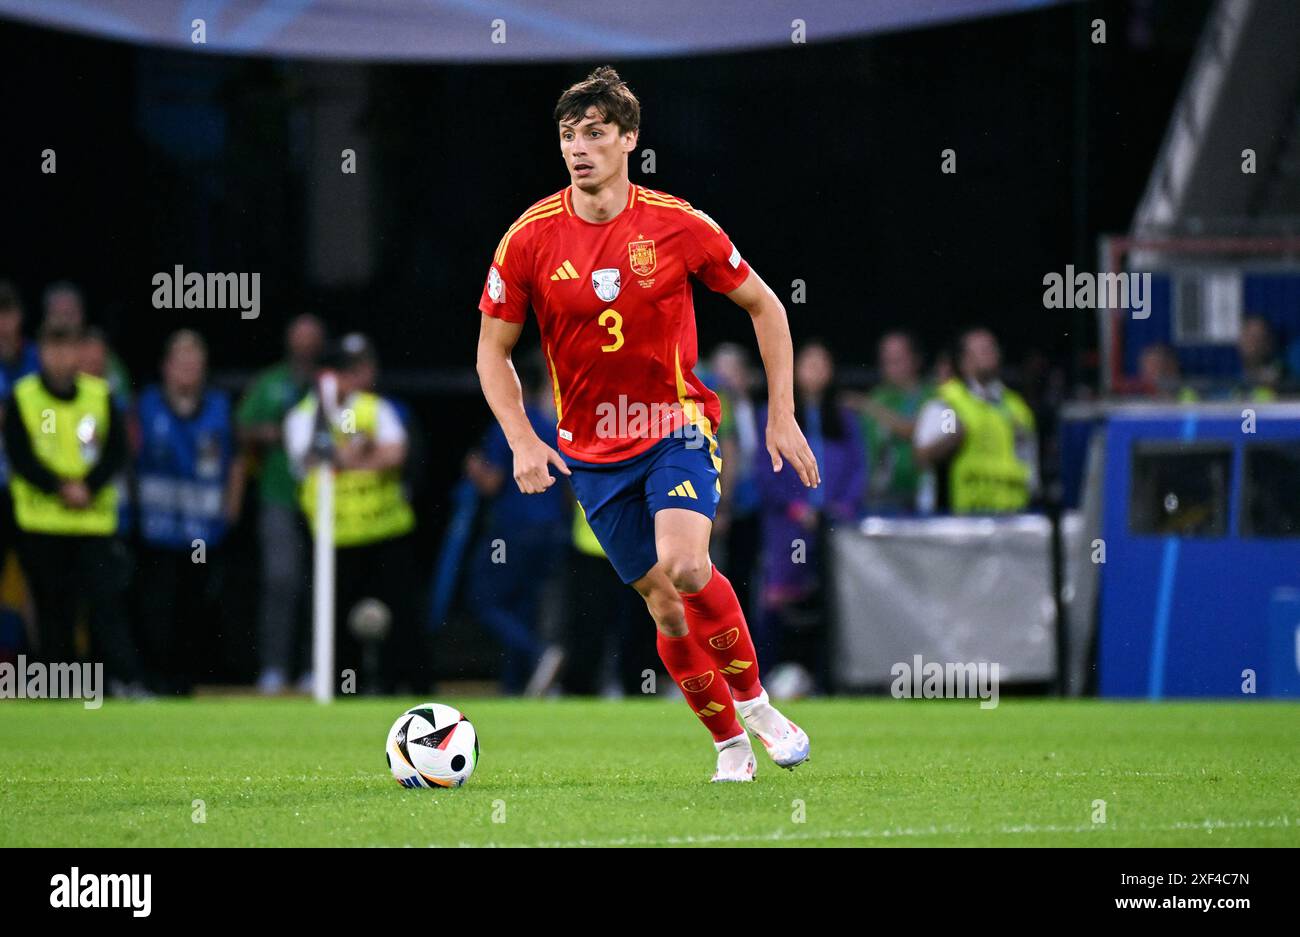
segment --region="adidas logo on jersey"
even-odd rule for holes
[[[670,490],[667,496],[674,496],[687,497],[699,500],[691,481],[687,480]]]
[[[550,277],[551,281],[576,279],[580,276],[569,260],[566,260]]]

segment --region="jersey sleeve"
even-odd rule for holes
[[[531,239],[523,232],[508,232],[496,249],[480,299],[479,309],[483,314],[514,323],[521,323],[525,321],[531,295],[532,257]]]
[[[688,217],[687,227],[696,245],[688,258],[690,272],[712,290],[721,293],[727,293],[741,286],[749,276],[750,268],[728,236],[709,216],[695,209]]]

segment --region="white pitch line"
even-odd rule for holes
[[[714,834],[656,838],[644,836],[601,840],[581,840],[528,843],[480,843],[430,844],[430,848],[595,848],[633,846],[682,846],[735,844],[753,842],[783,843],[865,839],[895,839],[945,835],[1006,835],[1110,833],[1151,833],[1222,829],[1300,827],[1300,819],[1283,816],[1260,820],[1235,820],[1207,819],[1196,821],[1182,821],[1168,826],[1120,828],[1109,824],[1092,824],[1067,826],[1023,824],[986,829],[953,826],[907,827],[852,831],[847,830],[790,832],[777,831],[766,834]]]

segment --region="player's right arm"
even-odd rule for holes
[[[534,206],[512,225],[497,247],[478,306],[482,315],[477,357],[477,370],[485,397],[504,433],[514,458],[514,479],[524,494],[542,493],[555,482],[547,467],[554,464],[564,475],[571,474],[559,453],[539,438],[525,412],[521,385],[511,359],[511,353],[522,331],[531,299],[534,266],[531,223],[541,217],[547,217],[553,197]]]
[[[485,398],[502,428],[514,457],[514,478],[521,492],[528,494],[544,492],[556,481],[547,468],[553,464],[565,475],[572,474],[559,453],[540,439],[532,427],[524,409],[522,388],[510,357],[524,325],[482,314],[477,356],[477,370]]]

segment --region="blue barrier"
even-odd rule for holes
[[[1259,696],[1299,695],[1295,628],[1300,621],[1300,529],[1270,530],[1271,518],[1300,516],[1300,472],[1289,475],[1295,453],[1300,453],[1300,406],[1255,404],[1253,428],[1237,406],[1116,408],[1105,421],[1102,534],[1107,560],[1100,570],[1099,688],[1102,696],[1149,697],[1243,696],[1243,671],[1257,674]],[[1247,456],[1257,465],[1265,452],[1283,452],[1284,473],[1259,473],[1260,485],[1247,482]]]

